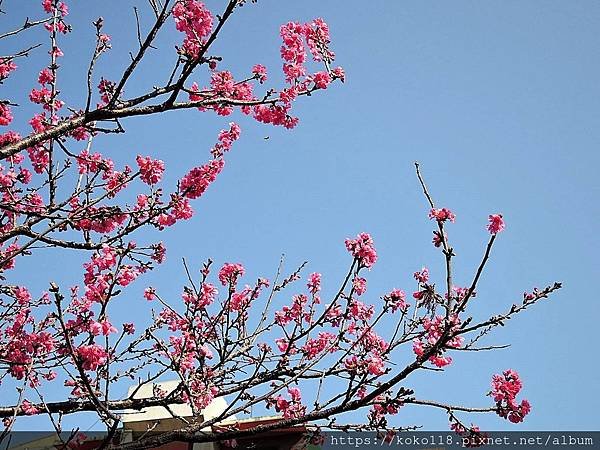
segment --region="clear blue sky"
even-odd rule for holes
[[[262,0],[237,12],[213,51],[225,58],[222,66],[242,78],[256,62],[270,68],[270,85],[281,86],[278,26],[290,19],[304,21],[321,16],[329,23],[338,63],[346,69],[347,82],[296,104],[300,125],[292,132],[258,124],[236,114],[243,136],[228,156],[226,169],[196,207],[196,217],[161,235],[142,236],[139,241],[163,239],[168,245],[168,264],[139,280],[121,299],[114,321],[131,319],[144,305],[139,293],[149,283],[176,297],[184,281],[180,260],[185,255],[195,268],[206,258],[244,262],[251,275],[273,276],[281,252],[287,254],[289,268],[308,258],[311,270],[323,272],[325,291],[333,289],[349,264],[342,240],[363,230],[373,234],[380,257],[369,277],[369,293],[373,301],[392,287],[413,290],[412,272],[427,264],[435,280],[443,280],[443,261],[430,244],[432,228],[412,164],[418,159],[438,203],[456,210],[457,222],[448,229],[457,253],[456,283],[467,284],[488,239],[484,227],[488,213],[502,212],[507,222],[479,288],[474,314],[479,318],[507,309],[525,290],[563,280],[564,290],[506,325],[485,342],[489,344],[513,343],[511,348],[493,353],[459,354],[445,374],[428,373],[406,383],[426,398],[485,407],[491,374],[510,368],[520,371],[533,411],[524,424],[509,429],[598,429],[599,376],[597,322],[599,310],[594,281],[600,279],[598,259],[600,106],[600,3],[589,0],[574,2],[555,1],[361,2]],[[231,119],[189,111],[126,121],[127,135],[98,140],[97,148],[121,162],[132,164],[137,153],[156,155],[167,163],[166,183],[173,183],[190,167],[204,162],[217,134]],[[60,87],[73,106],[82,105],[85,68],[94,36],[90,22],[102,14],[106,32],[113,36],[114,49],[99,65],[97,73],[114,79],[127,62],[127,52],[134,47],[135,30],[131,5],[139,3],[146,19],[150,16],[144,1],[69,1],[74,34],[61,41],[65,55]],[[81,256],[63,255],[56,265],[58,253],[48,252],[17,272],[21,280],[30,282],[32,268],[40,290],[52,279],[67,285],[81,282]],[[172,45],[181,38],[170,24],[127,93],[132,94],[163,81],[170,66]],[[39,51],[20,63],[22,70],[2,89],[14,94],[33,87],[35,74],[46,62],[46,53]],[[413,407],[403,410],[395,424],[422,424],[428,429],[447,429],[447,418],[442,412]],[[23,15],[41,16],[37,2],[5,1],[1,29],[22,21]],[[494,415],[472,417],[483,429],[506,429],[508,424]],[[14,115],[24,125],[34,109],[27,105]],[[38,40],[41,34],[32,31],[26,39]],[[208,1],[215,12],[223,2]]]

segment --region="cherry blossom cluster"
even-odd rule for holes
[[[307,287],[310,293],[314,295],[318,295],[317,294],[321,289],[321,274],[316,272],[311,274],[308,278]]]
[[[267,403],[267,407],[273,407],[277,412],[282,414],[285,419],[288,419],[300,417],[306,413],[306,406],[302,404],[301,391],[296,387],[292,387],[287,389],[289,400],[282,395],[280,395],[275,398],[270,398]]]
[[[39,375],[48,380],[52,380],[55,376],[55,372],[41,367],[39,371],[30,369],[34,362],[45,361],[50,357],[57,345],[55,337],[45,329],[51,324],[48,320],[36,321],[33,314],[36,309],[49,303],[48,294],[44,293],[39,299],[34,300],[28,289],[23,286],[15,286],[9,294],[9,301],[0,301],[0,305],[7,310],[5,320],[11,318],[2,332],[2,342],[0,346],[0,359],[8,363],[8,373],[17,380],[27,380],[30,386],[36,387],[40,385]]]
[[[145,183],[149,185],[154,185],[161,181],[164,170],[165,169],[164,162],[160,160],[155,160],[148,156],[144,157],[137,155],[136,159],[140,172],[140,179]]]
[[[368,233],[361,233],[354,239],[348,238],[345,242],[346,248],[359,263],[361,265],[367,268],[371,268],[377,260],[377,253],[374,247],[373,239],[371,237]]]
[[[489,222],[487,228],[489,232],[493,235],[497,234],[501,232],[505,229],[505,223],[501,214],[490,214],[489,217]]]
[[[225,164],[223,159],[213,159],[206,164],[192,169],[181,180],[179,186],[180,194],[184,197],[191,199],[196,199],[203,195],[209,185],[215,181],[218,175],[222,170]]]
[[[392,312],[400,311],[405,312],[410,306],[406,301],[406,295],[404,291],[399,289],[395,289],[382,297],[386,305],[390,308]]]
[[[280,311],[275,312],[275,321],[278,325],[283,326],[293,322],[301,324],[304,319],[307,323],[312,318],[308,308],[309,300],[307,296],[303,294],[299,294],[293,297],[292,306],[285,305]]]
[[[214,158],[219,158],[223,156],[225,152],[229,151],[231,149],[233,142],[239,139],[241,132],[240,126],[231,121],[229,130],[223,130],[219,133],[218,137],[218,141],[213,148],[211,152]]]
[[[477,448],[482,446],[486,442],[487,434],[481,432],[480,427],[472,424],[468,428],[457,420],[455,420],[450,422],[450,429],[458,434],[461,438],[461,444],[466,448]]]
[[[61,1],[51,0],[42,0],[42,5],[45,12],[50,14],[53,16],[53,20],[49,22],[44,25],[47,30],[51,33],[56,31],[60,32],[64,34],[69,31],[69,26],[64,22],[64,18],[68,15],[68,7],[65,3]]]
[[[242,264],[238,263],[225,263],[220,270],[218,276],[219,280],[223,286],[228,286],[233,289],[234,289],[240,277],[242,277],[245,273],[245,269]]]
[[[65,105],[64,101],[58,99],[58,92],[56,85],[57,58],[64,56],[63,52],[56,44],[56,37],[57,33],[67,34],[70,30],[70,26],[65,23],[64,19],[68,14],[68,6],[63,2],[52,0],[43,0],[42,5],[45,12],[51,14],[51,20],[44,25],[51,36],[52,47],[49,52],[51,58],[50,65],[46,68],[42,69],[38,76],[39,89],[32,89],[29,95],[29,99],[32,103],[41,105],[43,111],[34,115],[29,122],[35,134],[45,131],[59,122],[58,112]],[[31,163],[36,173],[41,174],[46,170],[50,162],[49,151],[45,142],[31,146],[27,150]]]
[[[184,54],[192,58],[198,58],[206,41],[205,38],[210,34],[213,24],[213,16],[203,3],[195,0],[178,0],[173,9],[173,16],[175,20],[176,27],[178,31],[185,33],[185,37],[182,50]]]
[[[17,69],[17,65],[9,58],[5,57],[1,57],[3,58],[0,58],[0,82],[5,80],[10,74],[12,72]]]
[[[116,87],[116,82],[101,77],[100,81],[97,87],[100,95],[101,101],[97,104],[98,108],[101,108],[107,105],[111,100],[114,94]]]
[[[350,373],[357,374],[363,374],[367,373],[378,377],[386,373],[385,366],[385,361],[383,357],[379,355],[377,351],[375,351],[365,358],[361,358],[356,355],[353,355],[347,358],[344,362],[344,366]]]
[[[516,402],[516,397],[522,388],[522,383],[518,374],[516,371],[509,369],[500,374],[493,375],[492,380],[492,390],[490,394],[496,403],[497,409],[497,414],[513,423],[519,423],[523,421],[525,416],[531,411],[531,405],[527,400],[523,399],[520,404]]]
[[[261,64],[257,64],[253,66],[252,71],[254,77],[258,80],[260,84],[263,84],[267,79],[267,68],[263,65]]]
[[[280,126],[290,129],[296,126],[299,119],[290,115],[292,103],[300,95],[305,95],[316,89],[326,89],[335,78],[345,80],[345,75],[341,66],[331,70],[328,65],[334,58],[334,53],[329,49],[330,39],[328,25],[321,19],[316,19],[312,22],[305,24],[290,22],[280,27],[280,34],[282,38],[281,55],[284,61],[283,70],[288,87],[281,90],[277,102],[273,101],[263,105],[253,91],[253,85],[246,80],[236,81],[230,71],[216,71],[216,61],[210,60],[209,65],[213,71],[210,83],[210,88],[202,89],[194,81],[189,90],[189,99],[194,102],[214,99],[215,97],[251,103],[259,103],[253,106],[242,104],[240,108],[244,114],[252,115],[258,122]],[[315,61],[326,62],[326,70],[308,74],[305,64],[307,58],[306,45],[311,52]],[[179,30],[185,22],[180,17],[187,3],[195,3],[197,12],[201,10],[210,15],[199,2],[179,2],[177,8],[176,22]],[[218,104],[207,106],[198,106],[199,110],[213,109],[220,115],[230,115],[234,108],[228,104]],[[265,66],[258,64],[252,67],[252,78],[263,84],[267,78],[267,70]],[[204,20],[200,22],[207,25],[208,21]]]
[[[386,429],[388,425],[386,415],[395,415],[399,413],[400,409],[404,404],[401,399],[395,398],[388,395],[378,395],[375,400],[372,407],[369,412],[368,417],[369,425],[375,429]],[[390,435],[386,435],[381,442],[387,442],[391,444],[392,440]],[[389,430],[392,434],[393,431]]]
[[[17,69],[17,66],[11,57],[0,57],[0,84],[9,77],[11,73]],[[6,100],[0,100],[0,126],[9,126],[13,119],[12,111],[9,106],[10,101]],[[15,132],[9,132],[4,134],[0,134],[0,146],[6,143],[20,139],[17,134],[9,134]]]
[[[420,338],[413,339],[413,351],[419,358],[424,355],[428,348],[436,344],[447,331],[451,334],[459,329],[461,321],[457,315],[453,314],[447,320],[444,316],[438,315],[432,320],[427,317],[423,318],[424,340]],[[442,348],[428,358],[429,361],[439,368],[446,366],[452,363],[452,358],[449,356],[443,356],[445,349],[460,348],[463,344],[464,339],[460,336],[452,336]]]
[[[446,208],[439,208],[441,209],[432,208],[429,213],[429,218],[434,219],[439,222],[444,222],[448,220],[451,222],[454,222],[456,217],[454,213],[450,210]]]

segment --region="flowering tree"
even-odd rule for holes
[[[120,447],[129,449],[146,448],[174,440],[201,441],[229,439],[291,425],[311,423],[326,429],[393,429],[387,418],[408,405],[424,405],[447,412],[453,430],[464,436],[479,432],[476,427],[462,424],[456,412],[492,412],[512,422],[521,422],[531,409],[528,401],[518,398],[522,385],[517,372],[508,369],[493,377],[489,406],[478,408],[426,400],[404,385],[412,374],[421,370],[440,370],[452,363],[451,352],[495,349],[477,346],[480,338],[561,287],[559,283],[529,292],[505,311],[477,323],[467,314],[495,241],[505,226],[501,214],[489,215],[489,240],[470,286],[455,286],[452,276],[454,252],[445,228],[456,219],[453,211],[436,206],[416,164],[416,170],[434,227],[432,244],[440,249],[446,273],[443,289],[435,288],[425,267],[413,274],[418,286],[410,300],[401,289],[392,290],[370,305],[365,299],[368,270],[378,261],[374,242],[367,232],[346,240],[349,268],[333,298],[321,298],[321,274],[301,275],[304,265],[291,274],[277,273],[276,279],[243,284],[244,266],[230,262],[215,270],[209,259],[198,272],[186,267],[188,281],[179,300],[163,298],[158,288],[147,287],[144,294],[153,323],[141,331],[133,324],[111,322],[112,305],[129,284],[166,259],[162,242],[135,243],[134,238],[148,239],[193,215],[192,201],[200,198],[224,168],[226,155],[240,136],[240,127],[232,122],[218,135],[205,164],[190,169],[175,186],[161,186],[165,163],[146,155],[131,155],[131,166],[118,167],[109,156],[95,151],[93,139],[102,134],[126,132],[119,119],[187,109],[227,116],[238,110],[262,123],[293,128],[299,120],[292,115],[292,103],[344,80],[344,70],[334,66],[328,26],[321,18],[305,24],[290,22],[280,28],[285,87],[262,90],[268,69],[257,63],[243,79],[235,80],[229,71],[219,69],[224,58],[211,54],[211,47],[245,0],[230,0],[218,15],[197,0],[149,1],[154,24],[143,33],[138,20],[138,46],[118,81],[97,76],[103,54],[112,49],[111,37],[103,32],[103,18],[94,22],[97,41],[88,65],[85,95],[81,105],[66,105],[59,95],[61,40],[71,33],[67,4],[58,0],[42,0],[42,18],[0,35],[0,40],[20,38],[25,42],[29,28],[43,26],[48,32],[48,65],[40,68],[38,82],[27,98],[41,109],[29,121],[32,131],[25,137],[10,129],[20,92],[0,97],[0,126],[7,127],[0,137],[0,190],[2,194],[0,232],[0,376],[4,438],[18,420],[43,414],[59,433],[66,415],[93,411],[109,432],[105,447],[121,423],[120,411],[185,403],[197,414],[218,396],[227,399],[227,408],[214,419],[194,419],[180,429],[151,435]],[[47,292],[33,292],[27,285],[10,284],[11,271],[23,257],[31,258],[47,247],[88,253],[81,285],[61,286],[50,282]],[[175,27],[181,34],[166,81],[133,98],[125,95],[128,83],[164,27]],[[240,430],[235,426],[215,426],[232,416],[249,411],[255,405],[271,408],[284,417],[280,422]],[[12,55],[0,56],[0,83],[8,87],[20,60],[39,45],[26,45]],[[140,377],[144,379],[128,398],[114,398],[113,387],[118,383]],[[336,416],[353,410],[365,410],[364,423],[339,425]],[[179,380],[176,389],[164,393],[155,382],[167,378]],[[399,355],[411,355],[411,362],[399,370],[388,364]],[[199,71],[209,71],[210,84],[202,87],[195,80]],[[151,398],[136,398],[137,391],[148,384],[154,387]],[[51,397],[65,385],[71,393],[58,401]],[[135,192],[134,202],[124,200],[124,192]],[[288,306],[275,306],[277,297]],[[214,425],[213,432],[198,432]]]

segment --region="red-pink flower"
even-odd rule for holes
[[[35,415],[39,414],[40,410],[27,400],[23,400],[21,406],[22,411],[27,415]]]
[[[310,23],[305,24],[304,28],[304,32],[307,44],[315,61],[321,61],[326,60],[330,62],[335,58],[335,54],[329,49],[330,39],[330,34],[328,25],[322,18],[316,18]]]
[[[188,174],[184,176],[180,182],[180,191],[182,195],[188,198],[193,199],[200,197],[206,190],[211,183],[215,181],[217,176],[224,167],[224,163],[223,159],[213,159],[208,164],[192,169]]]
[[[353,280],[353,286],[355,293],[359,296],[366,292],[367,284],[367,282],[365,278],[359,277],[355,277]]]
[[[179,0],[175,5],[173,9],[173,15],[177,30],[185,33],[186,36],[183,43],[183,50],[185,54],[194,58],[198,57],[201,49],[205,41],[205,37],[209,35],[212,29],[213,19],[211,12],[207,9],[203,3],[195,0]]]
[[[275,340],[275,342],[279,350],[279,351],[283,353],[287,351],[289,347],[289,340],[285,338],[279,338]]]
[[[505,223],[501,214],[491,214],[493,215],[489,215],[489,223],[487,227],[488,231],[493,235],[503,231],[505,228]]]
[[[150,158],[149,156],[143,158],[141,155],[137,155],[136,159],[140,172],[140,177],[143,182],[149,185],[157,184],[162,178],[164,170],[164,162],[160,160]]]
[[[223,154],[231,149],[233,142],[239,139],[241,132],[241,128],[235,123],[231,121],[229,130],[221,130],[218,137],[218,143],[212,148],[211,152],[214,158],[219,158],[223,156]]]
[[[12,113],[9,107],[4,103],[0,103],[0,125],[6,126],[10,124],[12,122],[13,118]]]
[[[100,366],[104,365],[108,359],[108,355],[104,348],[96,344],[90,345],[83,345],[76,349],[76,353],[79,359],[84,370],[96,370]]]
[[[39,74],[38,79],[38,83],[42,85],[49,84],[53,82],[54,80],[54,76],[52,72],[48,68],[44,68]]]
[[[312,359],[322,352],[327,349],[330,353],[334,352],[336,348],[334,344],[336,339],[336,335],[328,332],[319,332],[318,337],[314,338],[308,339],[306,343],[302,348],[302,350],[307,358],[308,360]]]
[[[321,287],[321,274],[319,273],[312,273],[308,278],[308,280],[307,287],[310,293],[314,295],[318,293],[320,291]]]
[[[429,213],[429,218],[437,220],[439,222],[444,222],[449,219],[451,222],[455,222],[455,214],[450,210],[446,208],[436,209],[437,208],[432,208]]]
[[[337,67],[332,70],[333,77],[338,78],[343,82],[345,81],[345,72],[343,68],[341,67]]]
[[[307,321],[311,319],[305,308],[308,301],[307,295],[300,294],[293,297],[293,302],[291,307],[286,305],[279,311],[276,311],[275,316],[275,321],[279,326],[284,326],[293,321],[300,324],[304,318]]]
[[[290,116],[288,113],[291,107],[290,103],[282,105],[256,105],[253,110],[253,116],[258,122],[283,126],[288,129],[294,128],[297,124],[299,120],[297,117]]]
[[[218,276],[219,280],[223,286],[229,285],[230,286],[235,286],[239,278],[244,275],[245,271],[244,267],[238,263],[225,263],[220,270]]]
[[[291,419],[301,417],[306,413],[306,406],[303,406],[301,402],[301,394],[299,389],[295,387],[287,389],[290,399],[290,400],[285,399],[281,394],[276,398],[269,398],[267,401],[267,407],[273,406],[277,412],[282,412],[284,419]]]
[[[509,369],[500,374],[493,375],[492,380],[492,390],[490,393],[496,403],[497,408],[496,413],[500,416],[514,423],[519,423],[523,421],[525,416],[531,411],[531,404],[526,400],[522,400],[519,405],[516,401],[516,397],[522,388],[522,384],[516,371]]]
[[[370,356],[367,360],[367,369],[370,374],[377,376],[383,375],[385,372],[385,364],[383,360],[380,356],[374,355],[376,356]]]
[[[151,247],[153,251],[153,254],[151,255],[151,259],[155,261],[159,264],[161,264],[165,261],[166,257],[166,248],[162,242],[158,242],[160,243],[154,244]]]
[[[263,83],[267,80],[267,70],[265,66],[260,64],[255,64],[252,69],[252,72],[257,80],[262,84]]]
[[[399,310],[404,311],[410,306],[405,302],[406,297],[405,292],[398,289],[394,289],[388,294],[386,294],[383,298],[386,304],[390,306],[393,312]]]
[[[320,89],[326,89],[328,86],[332,81],[332,79],[328,72],[326,72],[322,71],[317,73],[313,76],[313,80],[315,84],[316,87]]]
[[[414,273],[414,278],[420,283],[426,283],[429,279],[429,272],[428,268],[424,267],[423,266],[422,270]]]
[[[423,327],[425,331],[425,342],[420,338],[413,340],[413,352],[419,357],[423,355],[426,348],[436,345],[442,336],[447,326],[450,326],[450,332],[455,332],[459,330],[461,320],[455,313],[448,318],[448,325],[445,317],[440,315],[436,317],[432,320],[426,316],[423,320]],[[459,348],[462,346],[464,339],[460,336],[454,336],[446,342],[444,346],[431,356],[429,357],[429,361],[440,368],[452,363],[452,358],[448,356],[446,358],[443,354],[446,349]]]
[[[101,335],[107,336],[112,333],[116,333],[117,330],[109,321],[105,320],[101,322],[92,321],[90,325],[90,332],[95,336]]]
[[[149,301],[151,301],[155,299],[156,297],[156,292],[154,288],[150,287],[149,287],[144,290],[144,298]]]
[[[367,233],[361,233],[354,239],[346,238],[345,244],[348,251],[365,267],[369,268],[373,266],[377,259],[377,254],[371,236]]]
[[[15,63],[8,59],[4,58],[0,58],[0,80],[2,80],[8,77],[12,71],[14,71],[17,67]]]
[[[438,248],[443,245],[443,240],[439,231],[433,231],[433,237],[432,242],[436,248]],[[444,239],[447,239],[447,235],[444,231]]]
[[[55,58],[64,56],[64,54],[60,48],[56,46],[55,45],[49,53],[52,56]]]
[[[39,104],[49,104],[52,98],[52,92],[47,87],[43,87],[39,89],[32,89],[29,95],[29,98],[32,103]]]
[[[303,76],[306,74],[304,64],[306,60],[306,52],[304,47],[303,38],[305,27],[297,22],[290,22],[280,27],[280,32],[283,42],[281,49],[281,57],[285,61],[283,69],[286,76],[286,80],[289,84],[294,80]]]

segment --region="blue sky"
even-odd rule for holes
[[[343,245],[344,238],[366,230],[373,235],[380,259],[369,275],[369,293],[373,302],[392,287],[413,291],[412,272],[427,264],[435,280],[443,281],[443,260],[430,244],[432,228],[412,164],[418,159],[438,205],[453,208],[458,219],[448,230],[456,252],[456,283],[468,284],[488,238],[484,226],[489,213],[502,212],[508,227],[498,240],[489,267],[480,284],[473,314],[479,318],[508,309],[526,290],[561,280],[565,286],[559,293],[509,323],[485,342],[513,346],[495,353],[458,354],[445,374],[427,373],[407,383],[425,398],[485,407],[491,374],[511,367],[521,373],[533,411],[524,424],[509,429],[598,429],[599,367],[596,357],[598,298],[592,283],[599,278],[597,223],[600,218],[598,171],[600,72],[600,4],[592,1],[566,2],[557,1],[359,2],[261,0],[243,7],[232,20],[213,52],[224,57],[222,65],[241,79],[256,62],[269,67],[268,86],[282,86],[278,28],[283,22],[323,17],[330,25],[337,62],[346,69],[347,81],[294,105],[301,124],[293,131],[272,128],[238,115],[232,118],[242,125],[242,138],[227,157],[227,168],[196,207],[196,217],[159,236],[155,231],[139,239],[164,240],[169,248],[167,264],[140,280],[123,297],[114,317],[125,321],[144,304],[139,292],[150,283],[172,297],[179,295],[184,279],[180,260],[184,255],[195,268],[205,259],[243,262],[251,275],[273,276],[281,253],[287,254],[287,268],[309,259],[309,270],[323,273],[324,292],[333,291],[350,262]],[[122,163],[132,164],[137,153],[158,156],[167,163],[166,183],[172,184],[191,167],[205,161],[218,132],[232,119],[189,111],[123,121],[128,134],[98,140],[97,148]],[[132,6],[139,3],[145,20],[150,14],[144,2],[69,2],[74,33],[60,43],[65,55],[60,81],[63,95],[73,107],[83,103],[86,66],[93,40],[91,21],[102,15],[107,33],[113,36],[113,49],[99,64],[97,74],[116,79],[136,41]],[[48,252],[28,261],[15,276],[44,289],[52,279],[67,285],[80,282],[82,256]],[[179,35],[169,23],[159,41],[159,49],[151,54],[125,93],[133,95],[165,79]],[[29,91],[48,56],[41,50],[19,64],[22,70],[2,88],[13,97]],[[423,424],[426,429],[447,429],[447,417],[441,412],[413,407],[401,411],[397,425]],[[42,13],[36,2],[6,1],[2,30]],[[485,429],[506,429],[508,424],[493,415],[471,418]],[[33,31],[4,45],[2,52],[43,38],[43,33]],[[15,113],[16,123],[25,124],[34,109],[22,98],[23,108]],[[216,12],[223,2],[209,1],[208,5]]]

